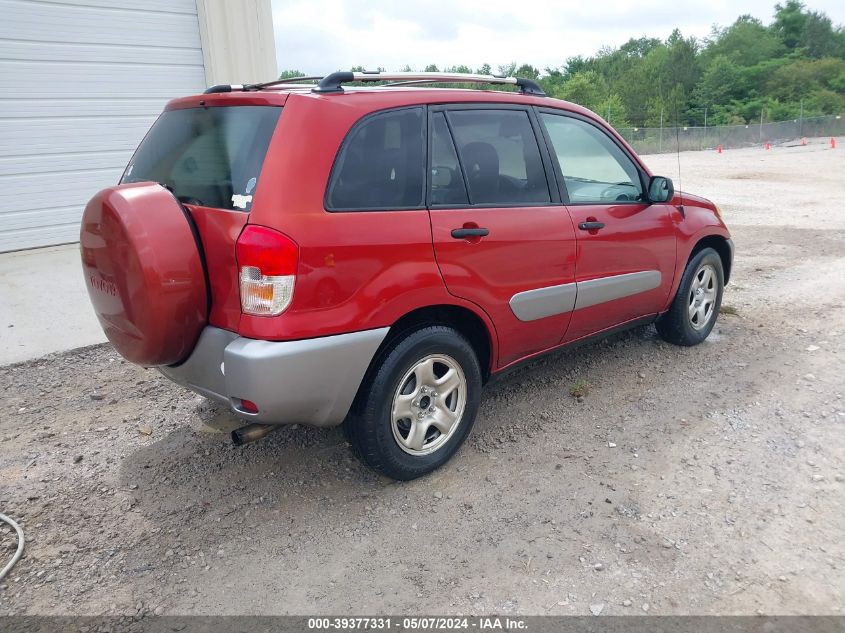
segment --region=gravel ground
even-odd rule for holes
[[[0,614],[314,614],[417,613],[612,614],[841,614],[845,608],[845,399],[845,213],[843,209],[845,152],[819,145],[682,154],[683,187],[720,202],[737,244],[737,262],[719,322],[707,342],[689,350],[667,345],[648,326],[547,359],[487,387],[473,436],[448,466],[421,480],[401,485],[375,476],[353,459],[339,431],[288,427],[257,443],[235,449],[221,430],[233,427],[228,414],[150,371],[123,362],[108,345],[93,347],[0,368],[0,510],[20,520],[28,539],[26,555],[0,586]],[[676,156],[648,157],[656,171],[675,177]],[[0,562],[15,550],[12,532],[0,528]],[[587,393],[573,398],[574,385]]]

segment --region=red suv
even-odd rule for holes
[[[673,191],[671,180],[653,175],[612,127],[583,107],[546,97],[538,85],[525,79],[471,75],[339,72],[311,83],[216,86],[202,94],[170,101],[137,150],[118,185],[97,193],[86,207],[81,232],[81,252],[89,295],[109,341],[130,362],[155,367],[174,381],[226,405],[249,425],[232,433],[236,444],[256,439],[280,424],[342,425],[351,444],[366,464],[395,479],[412,479],[436,469],[455,453],[474,425],[483,383],[506,368],[577,341],[651,321],[669,342],[691,346],[705,340],[715,323],[734,248],[717,206],[700,197]],[[519,92],[421,87],[433,82],[505,84]]]

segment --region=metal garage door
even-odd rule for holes
[[[206,86],[195,0],[0,0],[0,187],[3,203],[0,207],[0,252],[78,241],[78,225],[85,202],[98,190],[116,182],[135,147],[169,98],[200,91]]]

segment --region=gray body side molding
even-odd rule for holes
[[[572,311],[575,307],[577,290],[575,282],[556,286],[546,287],[517,293],[511,299],[509,304],[516,317],[521,321],[531,321],[554,315]]]
[[[372,358],[388,332],[389,327],[311,339],[278,342],[243,338],[234,333],[207,325],[190,357],[180,365],[158,368],[168,378],[200,394],[228,405],[238,417],[265,424],[308,424],[316,426],[333,426],[341,423],[346,416]],[[258,406],[259,413],[250,413],[240,408],[240,400],[250,400]]]
[[[522,321],[531,321],[588,307],[648,291],[660,286],[663,277],[659,271],[649,270],[535,289],[517,293],[511,299],[509,304],[515,316]]]
[[[657,288],[661,285],[662,276],[660,272],[651,270],[631,273],[577,282],[578,292],[575,305],[576,310],[592,306],[644,292]]]

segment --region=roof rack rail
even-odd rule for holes
[[[324,78],[321,76],[299,76],[260,83],[250,84],[220,84],[209,87],[204,92],[204,94],[219,93],[238,91],[256,91],[268,87],[280,86],[287,84],[296,84],[297,82],[312,81],[317,81]]]
[[[334,93],[343,92],[342,84],[353,82],[384,81],[394,81],[399,83],[388,85],[408,85],[424,83],[480,83],[514,85],[520,87],[520,93],[537,96],[547,96],[541,87],[533,80],[499,75],[489,75],[454,73],[430,72],[407,72],[389,73],[374,71],[355,72],[339,71],[323,77],[311,91],[318,93]]]

